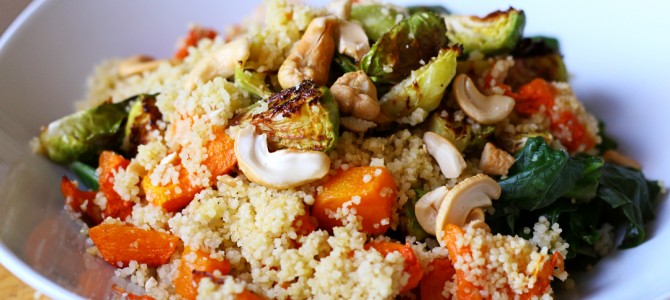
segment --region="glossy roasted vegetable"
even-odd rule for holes
[[[93,191],[97,191],[99,188],[98,178],[98,174],[96,173],[96,169],[88,165],[81,162],[75,161],[69,166],[72,171],[77,177],[89,190]]]
[[[409,76],[412,71],[418,69],[437,55],[441,48],[447,44],[446,27],[441,17],[431,12],[419,12],[397,24],[386,33],[372,46],[370,50],[362,59],[360,64],[361,70],[365,71],[375,83],[396,84]]]
[[[151,132],[159,129],[158,122],[162,120],[162,114],[156,105],[156,95],[142,94],[137,96],[137,100],[132,105],[128,114],[128,120],[125,127],[125,133],[122,148],[126,153],[132,157],[137,153],[137,146],[149,143],[154,138]]]
[[[243,90],[247,92],[256,98],[260,99],[269,97],[273,94],[268,86],[267,81],[270,79],[268,74],[254,71],[255,70],[245,70],[242,66],[238,64],[235,70],[235,84]]]
[[[427,117],[430,112],[437,108],[441,101],[447,87],[455,75],[457,63],[457,58],[461,52],[460,48],[455,47],[442,50],[436,58],[414,72],[407,78],[393,87],[380,99],[381,113],[385,116],[402,123],[407,123],[413,125],[420,123]]]
[[[453,114],[445,114],[440,111],[437,111],[432,113],[426,122],[426,126],[428,130],[436,133],[444,137],[454,144],[460,152],[468,151],[471,149],[479,149],[485,145],[488,140],[488,137],[495,131],[493,126],[480,125],[480,129],[476,132],[473,130],[472,125],[462,121],[458,121],[454,120]]]
[[[119,147],[121,143],[123,132],[122,128],[127,118],[127,108],[138,98],[135,96],[118,103],[104,103],[94,108],[77,112],[50,123],[47,127],[43,128],[39,136],[40,151],[51,160],[57,163],[66,164],[78,160],[84,162],[95,162],[103,150]]]
[[[339,110],[328,88],[324,87],[318,87],[313,81],[305,81],[295,87],[286,89],[270,97],[267,101],[260,101],[253,105],[244,113],[236,117],[232,124],[236,125],[252,123],[261,132],[267,134],[268,145],[271,151],[287,148],[292,148],[302,150],[308,150],[327,151],[333,148],[339,136]]]
[[[360,24],[363,28],[366,34],[371,41],[376,41],[380,38],[401,20],[405,18],[405,14],[398,8],[390,5],[380,4],[360,4],[352,6],[350,20]]]
[[[452,15],[443,16],[447,27],[447,35],[451,43],[458,43],[463,45],[466,54],[476,50],[484,54],[495,54],[508,52],[515,48],[516,45],[522,35],[525,24],[525,15],[523,11],[511,8],[506,11],[496,11],[482,18],[474,16]]]

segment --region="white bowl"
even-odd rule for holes
[[[73,111],[72,103],[83,96],[86,77],[96,63],[104,59],[141,53],[163,58],[172,55],[177,37],[184,35],[190,21],[222,29],[226,25],[240,21],[258,1],[131,1],[66,1],[44,0],[32,3],[12,25],[0,40],[0,190],[0,262],[28,284],[54,299],[105,298],[110,295],[112,268],[105,263],[84,254],[84,239],[77,226],[63,211],[63,199],[59,190],[60,178],[67,170],[29,152],[28,141],[38,133],[39,127]],[[668,93],[670,62],[666,55],[670,45],[667,38],[669,2],[656,1],[655,7],[632,7],[625,1],[601,3],[577,1],[543,2],[529,0],[514,2],[515,7],[525,9],[527,16],[526,33],[551,35],[559,38],[575,91],[589,109],[607,122],[609,131],[620,143],[621,150],[641,161],[648,178],[670,182],[670,157],[667,150],[670,129]],[[667,274],[670,263],[665,254],[670,244],[670,207],[662,200],[648,241],[639,247],[615,253],[598,264],[592,272],[579,277],[574,297],[599,299],[670,298]],[[455,12],[481,14],[506,7],[497,3],[459,1],[446,3]]]

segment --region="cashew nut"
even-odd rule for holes
[[[415,207],[415,213],[417,220],[422,228],[428,233],[432,235],[436,235],[435,228],[438,211],[443,200],[447,194],[448,190],[445,186],[441,186],[432,191],[427,193],[416,202]]]
[[[457,147],[451,142],[445,138],[431,131],[424,133],[423,139],[426,146],[426,150],[432,155],[439,164],[442,174],[447,178],[457,178],[465,168],[466,164],[464,159]]]
[[[352,2],[351,0],[332,0],[327,7],[327,11],[332,15],[336,17],[341,20],[347,20],[351,14]]]
[[[301,39],[296,43],[286,59],[282,64],[278,72],[278,79],[281,86],[285,89],[295,86],[304,81],[311,79],[318,85],[322,86],[327,83],[330,67],[330,63],[334,55],[335,43],[334,38],[338,23],[337,19],[333,17],[319,17],[311,21]]]
[[[330,159],[324,152],[289,149],[285,149],[269,153],[266,134],[257,135],[254,126],[246,126],[237,132],[234,149],[240,170],[246,175],[249,180],[267,187],[282,189],[292,188],[324,177],[330,169]]]
[[[339,41],[338,52],[349,56],[353,58],[358,62],[361,60],[370,49],[369,40],[362,26],[357,23],[346,21],[340,21],[339,26]]]
[[[191,71],[184,87],[188,92],[194,90],[198,82],[207,82],[218,76],[225,78],[234,75],[235,67],[238,63],[242,64],[247,60],[250,55],[250,42],[246,37],[242,37],[225,44],[220,50],[204,58],[195,65]]]
[[[443,236],[444,234],[444,229],[447,224],[454,224],[461,227],[467,224],[468,219],[473,220],[481,220],[484,216],[483,211],[472,212],[477,208],[488,207],[492,205],[492,199],[496,199],[500,197],[501,191],[501,187],[495,180],[484,174],[479,174],[462,181],[452,188],[447,194],[441,204],[437,215],[435,227],[436,236],[440,245],[444,246]]]
[[[609,162],[623,166],[628,167],[639,170],[641,170],[641,164],[629,157],[624,155],[617,151],[613,150],[608,150],[604,152],[603,157],[604,160]]]
[[[156,60],[150,56],[140,55],[136,55],[128,58],[120,62],[117,69],[118,75],[121,77],[126,77],[134,75],[140,74],[146,71],[151,71],[157,69],[160,64],[164,60]]]
[[[515,102],[512,98],[502,95],[497,95],[485,96],[477,89],[473,81],[466,74],[460,74],[454,79],[453,86],[454,94],[457,102],[465,114],[477,122],[485,125],[492,124],[499,122],[506,118],[513,110]]]
[[[507,152],[496,147],[491,143],[487,143],[484,148],[482,152],[479,164],[479,168],[485,173],[491,175],[507,175],[509,168],[515,163],[515,158]]]
[[[349,130],[353,132],[363,133],[368,131],[368,130],[376,127],[377,125],[376,123],[357,118],[353,117],[340,117],[340,125]]]
[[[373,83],[370,79],[363,71],[359,71],[347,73],[337,79],[331,87],[331,92],[338,105],[340,112],[351,115],[358,118],[370,121],[375,119],[378,115],[380,111],[380,106],[377,97],[377,90]]]

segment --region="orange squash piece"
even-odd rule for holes
[[[318,194],[312,209],[312,213],[318,221],[319,225],[329,230],[343,224],[340,220],[328,217],[330,213],[342,207],[355,196],[361,197],[359,204],[353,203],[348,207],[356,209],[356,215],[362,218],[362,230],[369,234],[384,234],[389,227],[393,205],[396,203],[397,186],[390,172],[385,167],[355,167],[339,173],[331,177],[324,183],[322,192]]]
[[[82,214],[82,218],[88,223],[94,225],[101,223],[104,219],[103,213],[99,207],[93,203],[97,193],[93,191],[83,191],[79,190],[77,184],[71,181],[65,176],[63,176],[61,182],[61,192],[66,200],[66,205],[73,211]]]
[[[180,244],[180,239],[173,235],[153,230],[145,230],[126,224],[102,224],[92,227],[89,231],[89,235],[105,261],[117,267],[122,266],[127,266],[130,261],[134,260],[141,264],[143,263],[149,266],[156,267],[167,263]]]
[[[142,180],[141,184],[149,201],[151,201],[154,205],[159,206],[169,212],[173,212],[178,211],[190,203],[196,194],[203,190],[203,187],[195,186],[190,182],[187,170],[180,167],[178,184],[170,183],[163,186],[156,186],[151,183],[150,176],[145,176]],[[212,185],[218,176],[223,175],[231,171],[236,166],[237,162],[234,152],[234,140],[227,135],[221,127],[214,127],[215,139],[210,141],[205,145],[207,157],[202,163],[207,167],[211,174],[209,180]]]
[[[148,295],[143,295],[141,296],[126,292],[124,289],[115,284],[113,285],[112,286],[112,290],[117,293],[120,297],[121,299],[138,300],[155,300],[154,298]]]
[[[448,258],[437,258],[432,261],[429,266],[431,270],[422,277],[420,284],[420,295],[422,300],[448,300],[449,298],[444,297],[442,293],[446,282],[452,281],[455,274],[455,270],[451,262]]]
[[[195,26],[189,30],[188,35],[184,39],[180,41],[180,46],[173,57],[177,60],[182,60],[188,56],[188,48],[192,46],[197,46],[197,43],[202,39],[213,39],[219,34],[213,29]]]
[[[100,191],[104,193],[107,203],[103,213],[107,217],[119,218],[123,220],[132,213],[132,208],[135,202],[129,201],[125,201],[114,189],[114,174],[121,169],[126,169],[130,162],[122,156],[110,151],[103,151],[99,158],[99,166],[101,170],[99,180]]]
[[[409,245],[404,245],[392,242],[377,241],[375,242],[371,242],[365,245],[365,249],[369,249],[372,248],[379,252],[383,257],[393,252],[400,252],[405,261],[404,271],[410,274],[410,278],[406,284],[401,290],[401,293],[408,292],[417,286],[421,280],[424,274],[420,263],[414,252]]]
[[[175,292],[183,298],[186,299],[196,299],[197,295],[197,286],[200,280],[204,276],[199,273],[212,274],[218,270],[222,275],[226,275],[230,272],[231,266],[229,262],[225,260],[220,261],[210,257],[208,253],[200,250],[194,250],[187,246],[185,246],[177,276],[174,278],[173,283],[175,287]],[[193,261],[189,260],[193,257]]]
[[[264,300],[265,298],[254,293],[246,289],[241,293],[236,295],[235,299],[238,300]]]

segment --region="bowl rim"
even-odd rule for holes
[[[36,290],[36,293],[41,293],[53,299],[85,299],[80,296],[66,289],[43,276],[32,268],[16,255],[5,245],[4,241],[0,240],[0,264],[4,266],[9,272],[31,287]],[[13,40],[16,34],[23,26],[34,14],[42,9],[48,0],[35,0],[30,3],[25,8],[8,27],[4,33],[0,37],[0,58],[7,47]]]

